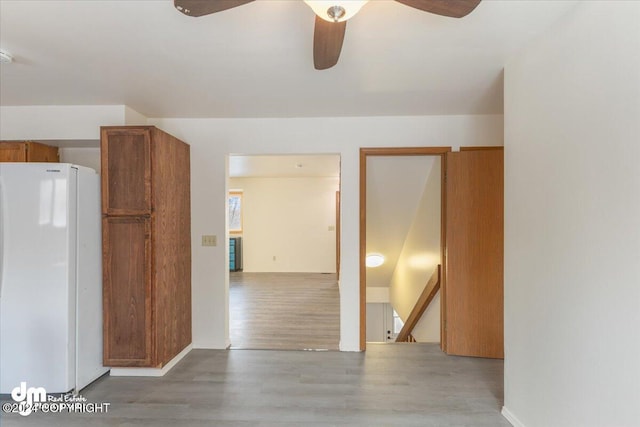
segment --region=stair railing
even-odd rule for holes
[[[436,269],[428,281],[424,289],[408,317],[403,327],[397,336],[395,342],[416,342],[414,337],[411,335],[414,328],[433,299],[440,288],[441,276],[441,265],[437,265]]]

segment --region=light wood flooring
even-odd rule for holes
[[[445,356],[436,344],[403,344],[369,344],[366,353],[283,351],[248,350],[194,350],[165,376],[158,378],[103,377],[80,393],[91,403],[109,402],[111,406],[107,414],[51,414],[35,413],[26,417],[2,415],[2,426],[92,427],[97,426],[201,427],[262,426],[294,427],[303,426],[405,426],[435,427],[454,426],[495,427],[511,425],[500,415],[503,397],[503,362],[499,360]]]
[[[230,337],[232,348],[253,349],[287,349],[292,350],[315,349],[339,350],[339,292],[336,274],[295,273],[254,273],[232,272],[230,276]]]

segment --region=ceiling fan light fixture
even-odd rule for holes
[[[369,0],[304,0],[317,16],[326,21],[331,22],[343,22],[353,17]]]

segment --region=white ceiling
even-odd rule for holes
[[[366,211],[367,219],[366,242],[366,253],[379,253],[385,256],[385,263],[379,267],[366,269],[366,285],[372,287],[389,286],[399,256],[414,218],[430,172],[436,158],[435,156],[368,156],[367,161],[367,202]]]
[[[248,177],[340,177],[340,155],[334,155],[231,155],[229,158],[229,176],[233,178]]]
[[[283,117],[471,114],[502,113],[502,69],[508,57],[575,5],[576,1],[483,1],[474,12],[460,20],[422,12],[392,1],[372,0],[349,23],[339,64],[326,71],[315,71],[312,64],[313,11],[301,1],[260,0],[234,9],[199,18],[187,17],[175,10],[171,0],[109,1],[1,0],[0,5],[0,47],[13,53],[15,63],[0,66],[0,105],[54,105],[125,104],[150,117]]]

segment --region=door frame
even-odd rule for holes
[[[445,247],[446,239],[446,217],[445,213],[446,201],[446,152],[452,152],[452,147],[360,147],[360,161],[359,212],[360,216],[359,227],[359,306],[360,313],[359,344],[361,352],[366,350],[366,268],[365,264],[366,252],[366,199],[367,157],[372,156],[440,156],[441,165],[441,260],[442,266],[441,289],[441,349],[446,352],[446,341],[443,318],[445,320],[444,306],[446,287],[446,279],[445,275],[446,255]]]
[[[341,195],[340,189],[336,191],[335,205],[336,207],[336,223],[335,227],[336,239],[336,275],[338,282],[340,279],[340,257],[341,253],[340,249],[341,245],[341,239],[340,235],[341,231]]]

